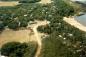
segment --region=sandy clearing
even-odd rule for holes
[[[18,1],[6,2],[4,2],[0,1],[0,6],[15,6],[19,4]]]
[[[50,0],[42,0],[38,3],[45,4],[53,2]]]
[[[74,17],[71,17],[67,18],[65,16],[63,20],[66,22],[79,29],[86,32],[86,27],[78,22],[78,21],[75,20]]]
[[[37,42],[38,46],[35,56],[36,57],[38,57],[40,54],[42,47],[42,41],[41,43],[42,39],[41,36],[46,35],[42,33],[39,33],[37,30],[38,26],[45,25],[49,24],[49,22],[45,20],[46,21],[36,21],[35,20],[36,24],[29,25],[27,28],[27,29],[15,31],[8,29],[4,30],[0,35],[0,47],[4,44],[8,42],[13,42],[14,41],[23,43],[24,42],[34,41]],[[33,33],[29,28],[28,30],[29,26],[33,31]]]
[[[17,41],[17,42],[29,42],[29,41],[37,41],[38,42],[38,40],[36,40],[36,37],[38,39],[38,37],[41,38],[42,35],[45,35],[42,33],[37,32],[37,27],[41,25],[39,25],[41,22],[43,24],[45,23],[45,21],[36,21],[37,22],[37,24],[33,24],[28,26],[27,28],[29,27],[31,27],[32,30],[34,29],[35,31],[32,32],[30,29],[18,30],[18,31],[13,31],[14,30],[6,29],[0,34],[0,48],[4,44],[8,42]],[[37,33],[35,36],[35,33],[34,33],[36,31],[36,33]],[[40,43],[40,40],[39,43]],[[38,34],[38,35],[37,34]],[[36,36],[37,35],[37,36]]]
[[[30,30],[21,30],[17,31],[9,30],[4,30],[0,35],[0,47],[4,44],[8,42],[16,41],[17,42],[22,42],[20,43],[24,42],[35,41],[35,36],[33,34],[32,36]]]

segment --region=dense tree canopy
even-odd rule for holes
[[[6,56],[13,57],[28,57],[26,56],[31,57],[34,55],[35,55],[36,47],[37,49],[37,44],[33,43],[28,43],[30,44],[24,43],[14,42],[11,42],[4,44],[1,49],[1,54]]]

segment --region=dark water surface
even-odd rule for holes
[[[76,1],[80,2],[84,4],[86,4],[86,0],[72,0],[70,1],[75,1],[76,3]]]

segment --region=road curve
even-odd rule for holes
[[[37,30],[38,26],[46,25],[50,23],[49,22],[45,20],[46,21],[37,21],[37,25],[36,23],[33,27],[33,31],[35,35],[36,39],[36,40],[38,44],[37,53],[36,51],[35,57],[38,57],[40,54],[42,46],[42,42],[41,39],[42,41],[40,34],[39,36],[39,32]]]

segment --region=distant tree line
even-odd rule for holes
[[[0,0],[1,1],[6,1],[4,2],[9,1],[9,2],[12,1],[19,1],[19,3],[33,3],[41,1],[42,0]]]

